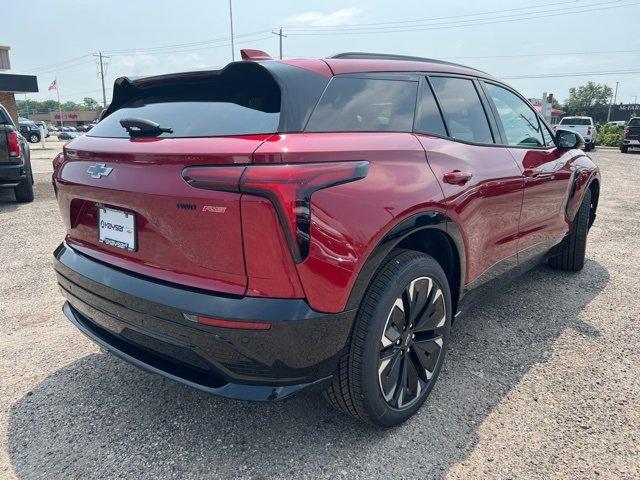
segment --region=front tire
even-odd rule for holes
[[[434,385],[443,363],[449,340],[452,314],[450,289],[446,275],[438,263],[430,256],[415,251],[397,250],[380,269],[367,289],[354,324],[348,351],[342,359],[332,382],[324,394],[330,404],[357,419],[377,426],[388,427],[399,425],[410,417],[421,407]]]
[[[40,136],[36,134],[29,134],[27,138],[27,140],[31,143],[38,143],[40,140]]]
[[[627,153],[628,151],[628,146],[621,146],[620,149],[621,153]]]
[[[585,260],[587,235],[588,234],[591,211],[591,191],[587,188],[584,195],[582,203],[574,221],[574,226],[573,230],[563,241],[560,245],[560,250],[558,255],[549,259],[549,264],[552,268],[560,270],[577,272],[583,268]]]

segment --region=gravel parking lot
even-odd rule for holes
[[[614,150],[599,149],[591,154],[601,168],[603,180],[598,217],[589,237],[586,266],[580,274],[558,273],[542,265],[467,313],[454,329],[451,348],[439,381],[423,409],[405,425],[387,432],[366,427],[329,408],[315,391],[281,403],[258,404],[220,399],[146,373],[100,351],[65,319],[51,264],[51,254],[64,235],[50,181],[51,159],[60,145],[51,142],[51,149],[34,154],[36,202],[25,205],[14,204],[12,192],[0,192],[0,380],[0,478],[376,478],[640,478],[640,305],[637,273],[640,269],[640,152],[624,155]]]

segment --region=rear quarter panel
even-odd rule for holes
[[[414,135],[407,133],[306,133],[275,136],[264,143],[254,154],[255,163],[345,161],[366,160],[370,162],[370,171],[364,179],[315,192],[311,198],[312,208],[311,243],[308,258],[297,266],[306,297],[313,308],[325,312],[338,312],[343,310],[359,272],[367,258],[387,232],[405,218],[421,211],[445,211],[442,191],[427,163],[424,150]]]

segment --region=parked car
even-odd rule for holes
[[[40,129],[32,122],[28,121],[26,122],[20,122],[19,126],[19,130],[22,136],[26,138],[28,142],[32,143],[36,143],[40,142],[41,136]]]
[[[71,141],[55,159],[53,179],[67,236],[53,254],[67,318],[98,344],[139,367],[211,393],[235,399],[278,400],[314,386],[323,388],[328,402],[360,420],[384,427],[400,424],[418,410],[433,387],[444,360],[455,315],[474,298],[495,290],[500,282],[545,260],[558,270],[579,271],[584,265],[587,234],[595,218],[600,188],[600,170],[583,151],[580,134],[559,129],[556,135],[521,94],[487,73],[457,64],[420,58],[370,54],[344,54],[326,59],[268,61],[264,52],[242,50],[243,61],[231,63],[220,71],[181,73],[141,79],[117,78],[111,103],[100,123],[86,134]]]
[[[50,135],[49,131],[44,121],[34,121],[35,125],[43,130],[45,134],[45,138],[48,138]]]
[[[618,127],[618,128],[623,129],[625,126],[626,121],[609,121],[611,122],[607,122],[607,125]]]
[[[70,140],[77,137],[77,133],[76,132],[68,131],[62,131],[57,134],[57,138],[60,140]]]
[[[562,118],[556,128],[556,130],[561,129],[578,132],[584,139],[585,143],[585,151],[594,150],[597,139],[597,129],[592,117],[582,116],[573,116],[571,117],[566,117]]]
[[[33,179],[30,160],[30,150],[27,142],[14,123],[5,107],[0,104],[0,188],[10,188],[14,190],[16,201],[21,203],[30,202],[34,200]]]
[[[619,150],[623,153],[627,153],[629,148],[640,148],[640,117],[632,117],[624,129],[623,134],[622,143]]]

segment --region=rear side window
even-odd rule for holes
[[[97,137],[114,137],[129,138],[128,132],[118,123],[125,118],[138,118],[156,122],[162,127],[172,129],[173,133],[162,133],[159,137],[203,137],[273,133],[278,131],[281,99],[279,87],[274,80],[266,75],[262,77],[247,76],[244,81],[228,80],[223,77],[195,84],[176,84],[154,88],[145,88],[131,100],[99,122],[87,135]]]
[[[350,77],[334,77],[329,84],[309,120],[306,131],[319,132],[372,131],[392,131],[411,132],[413,127],[414,114],[417,92],[417,82],[399,80],[369,79]]]
[[[418,115],[416,121],[416,130],[420,132],[438,134],[436,135],[446,136],[446,131],[442,117],[429,83],[425,81],[421,88],[418,110]]]
[[[565,125],[580,125],[582,126],[587,125],[591,125],[591,120],[586,118],[564,117],[560,122],[560,124]]]
[[[493,84],[486,83],[487,90],[496,108],[506,136],[507,144],[511,146],[528,147],[539,147],[545,144],[540,124],[537,116],[533,110],[520,98],[516,95],[508,90]]]
[[[443,111],[446,123],[451,137],[459,140],[477,143],[494,143],[492,135],[486,115],[478,94],[472,81],[467,79],[447,77],[430,77],[437,98]]]

